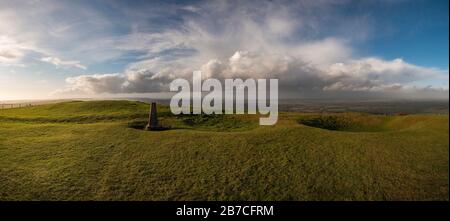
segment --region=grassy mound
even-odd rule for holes
[[[4,121],[10,121],[48,123],[68,122],[81,123],[85,122],[89,123],[101,121],[109,121],[131,119],[148,116],[149,105],[141,102],[129,101],[91,101],[87,102],[81,101],[74,101],[70,102],[67,102],[22,108],[0,110],[0,119]],[[159,107],[162,115],[168,114],[169,112],[168,108],[164,106]]]

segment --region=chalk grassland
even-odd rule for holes
[[[0,200],[449,200],[449,132],[448,115],[375,116],[366,114],[350,113],[328,115],[289,113],[282,113],[276,126],[258,126],[258,116],[242,115],[228,116],[172,116],[167,107],[159,106],[158,110],[163,124],[171,129],[163,131],[151,132],[141,130],[147,116],[149,104],[129,101],[77,101],[22,108],[0,110]]]

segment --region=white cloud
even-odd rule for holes
[[[376,58],[364,58],[362,59],[352,60],[345,63],[337,63],[330,66],[325,70],[327,74],[327,81],[333,82],[322,89],[327,90],[339,90],[362,91],[372,91],[393,90],[391,89],[400,90],[407,86],[417,86],[422,80],[432,79],[436,81],[448,81],[448,71],[431,68],[426,68],[407,63],[401,59],[396,59],[389,61]]]
[[[88,68],[86,66],[82,65],[80,61],[62,60],[60,58],[54,57],[42,57],[40,60],[44,62],[52,64],[56,66],[57,67],[73,68],[77,68],[85,70]]]
[[[66,95],[75,94],[80,95],[87,94],[91,95],[96,94],[102,94],[107,93],[111,94],[124,93],[134,93],[157,92],[164,90],[164,87],[168,87],[163,83],[168,81],[163,81],[155,74],[146,70],[139,70],[137,71],[129,71],[125,73],[100,74],[88,75],[83,75],[67,78],[66,81],[69,86],[63,89],[55,91],[54,94],[61,95]]]
[[[17,63],[24,55],[22,51],[12,48],[8,49],[0,49],[0,63],[7,64]]]
[[[448,88],[425,86],[417,86],[415,83],[424,79],[441,79],[448,82],[448,72],[436,69],[425,68],[413,65],[398,59],[388,61],[376,58],[366,58],[353,60],[343,63],[336,63],[325,67],[307,63],[295,57],[276,54],[263,54],[244,51],[238,51],[226,60],[212,59],[200,66],[204,78],[214,77],[219,79],[230,78],[279,78],[281,92],[295,92],[301,95],[313,95],[317,97],[334,95],[338,92],[351,98],[351,93],[370,93],[387,98],[400,98],[411,97],[432,98],[448,96]],[[68,88],[61,92],[81,92],[89,94],[104,93],[128,93],[167,92],[169,83],[177,77],[184,77],[190,80],[193,69],[188,69],[181,67],[174,66],[162,69],[158,72],[153,72],[147,69],[129,70],[121,74],[85,75],[74,77],[68,79]]]
[[[201,9],[201,8],[191,5],[186,5],[188,6],[184,6],[179,9],[185,10],[190,12],[195,13],[199,12]]]
[[[25,51],[27,47],[6,36],[0,35],[0,65],[9,66],[20,65],[20,63],[19,63],[24,56],[25,55]]]
[[[312,41],[304,44],[300,44],[297,46],[292,48],[291,50],[295,50],[298,57],[304,61],[304,62],[313,64],[319,66],[327,66],[334,63],[346,61],[350,59],[352,55],[353,49],[344,42],[343,40],[334,38],[327,38],[322,40],[316,41]],[[289,49],[286,50],[289,51]]]

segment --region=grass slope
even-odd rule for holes
[[[150,105],[129,101],[93,101],[89,102],[71,102],[16,109],[0,110],[0,200],[448,200],[449,183],[448,179],[449,145],[448,115],[417,115],[384,117],[350,113],[343,117],[337,114],[335,122],[344,119],[346,123],[334,130],[327,130],[302,124],[303,119],[316,119],[324,116],[294,113],[281,113],[277,126],[257,126],[258,117],[249,115],[221,116],[172,116],[166,107],[158,106],[162,122],[171,126],[172,130],[152,132],[129,128],[130,122],[145,122]],[[371,130],[370,125],[377,129]]]

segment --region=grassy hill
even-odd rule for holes
[[[155,132],[140,130],[147,117],[149,104],[129,101],[77,101],[23,108],[0,110],[0,200],[449,200],[449,132],[448,115],[379,116],[356,113],[334,114],[330,115],[289,113],[281,113],[276,126],[258,126],[258,115],[172,116],[168,107],[158,106],[160,120],[171,129]]]

